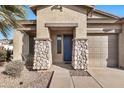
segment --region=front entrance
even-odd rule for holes
[[[52,58],[53,64],[56,63],[54,64],[58,63],[56,64],[61,63],[66,63],[70,64],[72,60],[72,45],[73,33],[73,29],[69,28],[60,28],[62,29],[58,28],[54,29],[56,28],[53,29],[53,27],[50,31],[51,40],[52,50]]]
[[[66,64],[70,64],[72,60],[72,40],[73,36],[71,35],[64,35],[63,42],[64,40],[64,61]]]

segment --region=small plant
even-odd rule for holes
[[[6,65],[4,73],[5,74],[15,77],[20,76],[23,69],[24,69],[24,65],[23,62],[19,61],[13,61],[15,62],[11,62]]]
[[[4,48],[3,50],[1,49],[0,49],[0,61],[6,61],[7,56],[7,52]]]

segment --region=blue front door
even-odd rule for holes
[[[71,35],[64,35],[64,59],[65,63],[70,64],[72,60],[72,40],[73,36]]]

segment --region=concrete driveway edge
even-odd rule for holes
[[[98,81],[95,76],[94,73],[93,74],[91,70],[88,70],[88,72],[94,80],[98,83],[101,88],[104,88],[101,82]]]

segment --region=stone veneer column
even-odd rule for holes
[[[51,60],[52,62],[51,57],[51,53],[50,55],[51,51],[51,40],[49,39],[42,39],[36,38],[35,41],[35,47],[34,51],[35,55],[34,53],[34,58],[33,69],[38,69],[36,70],[45,69],[49,69],[52,63]]]
[[[75,69],[82,69],[87,70],[88,58],[88,48],[87,39],[74,39],[73,41],[73,45],[72,58],[72,65],[74,68]]]

